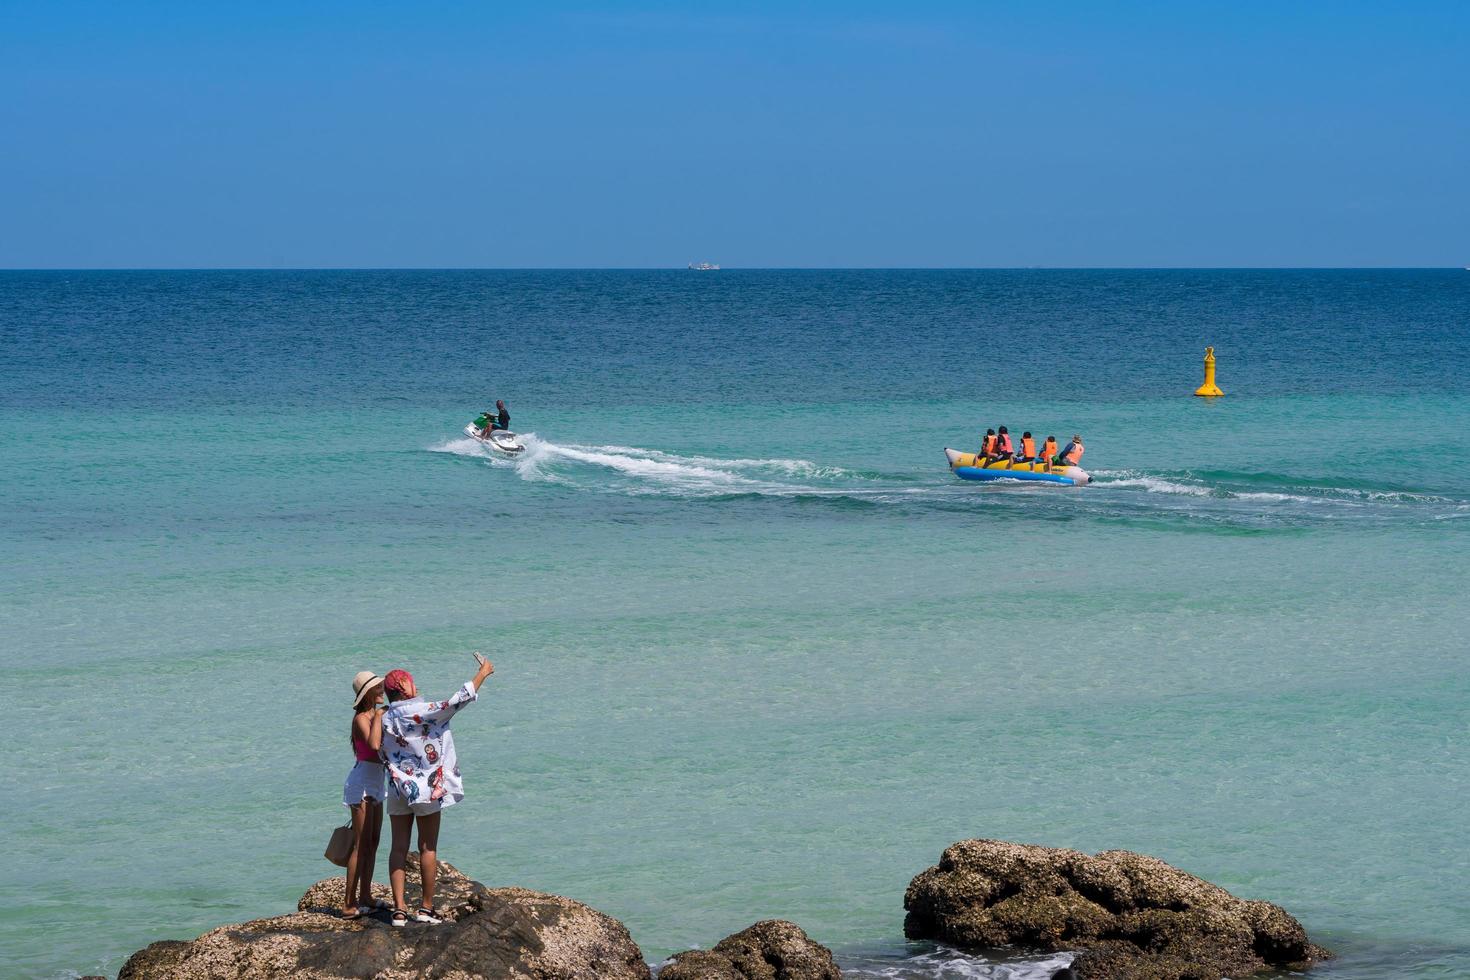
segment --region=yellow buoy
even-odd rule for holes
[[[1207,347],[1204,359],[1204,383],[1195,391],[1194,395],[1204,397],[1214,397],[1223,396],[1223,391],[1215,384],[1215,359],[1212,347]]]

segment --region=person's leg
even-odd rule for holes
[[[405,815],[390,814],[391,838],[389,863],[390,883],[395,909],[405,909],[405,874],[406,860],[413,828],[414,816],[410,813]]]
[[[366,826],[366,803],[359,803],[350,807],[353,832],[354,847],[348,858],[346,869],[346,882],[342,910],[343,915],[354,915],[357,909],[354,899],[361,865],[361,858],[365,850],[364,837]]]
[[[422,907],[433,910],[435,889],[437,874],[437,843],[440,825],[441,811],[432,814],[417,816],[419,851],[423,894]]]
[[[376,854],[379,846],[383,808],[380,802],[367,798],[362,806],[366,810],[365,825],[360,850],[358,869],[359,893],[359,906],[369,908],[374,905],[371,891]]]

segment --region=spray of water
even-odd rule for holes
[[[512,458],[468,436],[449,440],[432,450],[475,459],[526,482],[564,486],[574,490],[639,497],[654,496],[695,500],[737,497],[806,498],[872,505],[890,504],[967,511],[980,507],[1011,509],[1018,515],[1189,520],[1256,527],[1287,526],[1361,518],[1436,520],[1470,515],[1470,500],[1385,487],[1328,487],[1267,474],[1195,474],[1181,471],[1097,470],[1090,488],[1064,488],[1004,481],[979,485],[956,482],[941,465],[921,471],[869,472],[793,458],[728,458],[619,445],[559,444],[522,432],[527,451]]]

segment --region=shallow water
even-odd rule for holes
[[[1029,976],[1044,971],[902,942],[902,889],[952,841],[969,836],[1150,852],[1244,895],[1281,902],[1341,956],[1321,977],[1431,977],[1470,974],[1465,840],[1467,567],[1470,274],[1457,272],[811,273],[0,273],[0,651],[33,719],[0,812],[14,856],[0,884],[0,961],[20,977],[113,971],[141,944],[284,909],[329,868],[319,857],[347,771],[348,680],[357,669],[409,666],[427,690],[451,690],[482,648],[498,665],[486,697],[455,722],[469,797],[447,817],[441,854],[477,878],[568,893],[624,920],[652,960],[775,915],[796,920],[863,977]],[[972,486],[951,478],[940,451],[1000,422],[1050,435],[1086,434],[1093,487]],[[529,452],[501,461],[459,431],[494,396],[507,397]],[[1191,399],[1204,344],[1218,347],[1224,400]]]

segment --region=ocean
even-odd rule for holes
[[[774,916],[796,920],[857,978],[1044,977],[1055,956],[988,959],[902,939],[904,887],[952,841],[975,837],[1152,854],[1245,896],[1279,902],[1339,956],[1314,976],[1380,978],[1469,976],[1470,600],[1470,273],[1462,271],[724,271],[0,272],[0,642],[11,714],[0,901],[0,960],[8,977],[114,972],[143,944],[291,909],[306,885],[335,871],[319,857],[341,807],[353,673],[404,667],[442,697],[471,675],[473,649],[497,664],[481,700],[454,722],[468,797],[445,817],[439,855],[479,880],[565,893],[624,921],[652,962]],[[1085,435],[1090,488],[981,485],[954,480],[941,453],[1001,424],[1042,435]],[[519,460],[495,459],[460,429],[499,397],[530,447]],[[1205,346],[1215,346],[1224,399],[1194,399]]]

